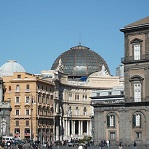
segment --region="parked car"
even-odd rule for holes
[[[72,146],[74,146],[74,141],[68,141],[68,143],[67,143],[69,147]]]

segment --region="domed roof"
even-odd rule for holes
[[[18,61],[12,60],[8,60],[7,62],[0,67],[0,76],[12,76],[14,72],[25,72],[25,69],[18,63],[16,62]]]
[[[54,70],[58,69],[59,65],[59,63],[61,64],[63,69],[62,70],[64,73],[69,75],[70,76],[86,76],[94,72],[99,71],[101,70],[103,65],[104,65],[106,71],[110,74],[110,72],[108,66],[103,58],[99,55],[93,51],[89,48],[84,46],[78,45],[80,46],[77,46],[70,48],[71,49],[63,53],[57,58],[53,64],[51,69]]]

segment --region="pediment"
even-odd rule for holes
[[[130,41],[131,44],[136,43],[144,42],[142,41],[144,40],[137,38],[134,39]]]

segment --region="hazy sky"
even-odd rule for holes
[[[41,73],[42,70],[46,70],[51,69],[52,64],[59,55],[72,47],[77,46],[81,41],[81,45],[86,46],[100,55],[106,61],[108,65],[112,75],[115,75],[116,69],[121,63],[121,58],[124,57],[124,34],[119,29],[131,23],[141,19],[149,15],[149,0],[79,0],[0,0],[0,66],[4,64],[8,60],[15,60],[23,66],[27,72],[32,73]]]

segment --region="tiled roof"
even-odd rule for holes
[[[149,16],[148,16],[144,18],[135,22],[128,25],[123,28],[125,28],[137,26],[148,24],[149,24]]]

